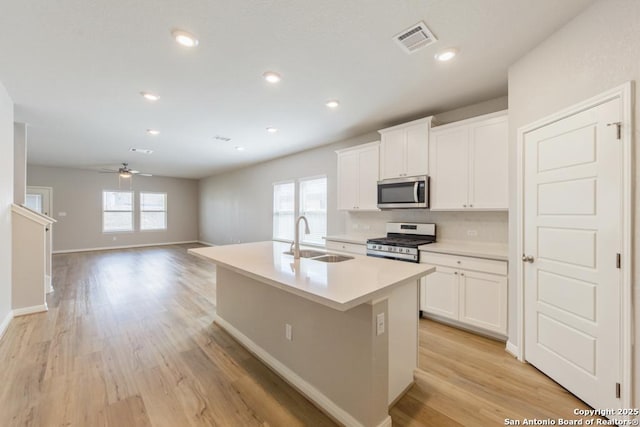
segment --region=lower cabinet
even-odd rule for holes
[[[437,254],[430,254],[421,252],[421,262],[437,266],[435,272],[421,279],[420,308],[422,312],[453,320],[462,325],[468,325],[503,335],[507,335],[507,263],[503,261],[485,260],[477,258]]]

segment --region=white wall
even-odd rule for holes
[[[14,203],[21,205],[25,204],[26,192],[26,176],[27,154],[27,133],[26,124],[22,123],[14,123]]]
[[[13,103],[1,82],[0,85],[0,334],[2,334],[2,327],[11,312],[12,288],[12,273],[11,269],[12,259],[11,216],[11,205],[13,201],[13,164],[14,160],[13,151],[14,144],[13,131]]]
[[[102,190],[119,190],[118,174],[101,174],[96,171],[27,165],[27,182],[29,186],[53,187],[53,211],[51,216],[58,221],[53,226],[53,251],[65,251],[123,246],[195,241],[198,237],[198,181],[189,179],[158,177],[134,177],[132,190],[137,191],[147,191],[166,192],[168,207],[167,217],[168,229],[163,231],[143,231],[116,233],[102,233]],[[123,181],[122,190],[129,190],[129,184]],[[59,216],[60,212],[65,212],[67,216]],[[137,192],[134,203],[138,204]]]
[[[200,240],[211,243],[220,244],[268,240],[272,239],[272,184],[279,181],[317,175],[326,175],[328,180],[328,235],[348,233],[353,234],[378,235],[384,232],[385,223],[392,220],[433,221],[441,225],[447,239],[464,240],[468,229],[478,230],[478,235],[474,239],[503,243],[507,242],[507,215],[503,213],[430,213],[425,210],[400,212],[350,213],[337,211],[337,159],[335,150],[378,140],[380,136],[376,130],[364,135],[234,171],[206,178],[200,181]],[[436,115],[435,120],[440,124],[507,109],[507,97],[502,97]]]
[[[512,66],[509,72],[510,162],[513,166],[510,171],[510,225],[509,233],[511,266],[520,261],[515,245],[516,191],[516,133],[518,128],[631,80],[635,81],[637,86],[640,79],[640,0],[599,0]],[[634,264],[636,343],[640,342],[640,239],[640,209],[635,208]],[[640,199],[639,173],[640,169],[640,151],[635,148],[635,207]],[[515,329],[516,311],[510,308],[509,339],[516,345],[520,342]],[[510,267],[510,307],[515,307],[515,291],[516,279],[514,269]],[[636,107],[634,121],[634,146],[639,140],[640,109]],[[640,383],[637,379],[640,362],[639,351],[634,357],[636,369],[636,397],[640,396]]]
[[[327,175],[328,201],[328,230],[335,233],[344,230],[344,213],[336,211],[336,192],[337,158],[334,150],[346,147],[379,140],[377,131],[365,135],[338,143],[313,149],[230,172],[206,178],[200,181],[200,240],[216,244],[225,244],[242,242],[272,240],[272,216],[273,194],[272,186],[274,182],[298,178],[321,175]]]

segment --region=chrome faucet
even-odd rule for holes
[[[308,222],[305,216],[302,215],[297,218],[295,222],[294,235],[294,240],[291,244],[290,250],[294,255],[294,259],[300,259],[299,232],[299,225],[301,220],[304,220],[305,226],[305,234],[310,234],[310,231],[309,227]]]

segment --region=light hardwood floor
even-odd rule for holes
[[[126,427],[149,426],[327,426],[335,424],[302,396],[269,370],[213,323],[215,312],[214,268],[211,264],[187,254],[186,250],[194,244],[151,248],[54,255],[53,280],[56,291],[48,297],[49,312],[14,319],[0,342],[0,426],[111,426]],[[573,407],[587,408],[582,403],[530,366],[521,364],[505,353],[503,344],[421,319],[420,332],[420,364],[425,370],[417,375],[415,385],[391,410],[394,426],[483,426],[504,425],[505,418],[572,418]]]

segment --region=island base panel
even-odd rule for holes
[[[217,266],[217,322],[264,362],[298,389],[317,405],[338,421],[346,425],[380,427],[392,424],[388,413],[389,385],[389,336],[387,327],[381,335],[376,334],[376,322],[378,314],[384,313],[385,318],[389,319],[387,298],[368,304],[363,304],[343,312],[310,301],[225,268]],[[286,339],[286,324],[291,325],[291,340]]]

